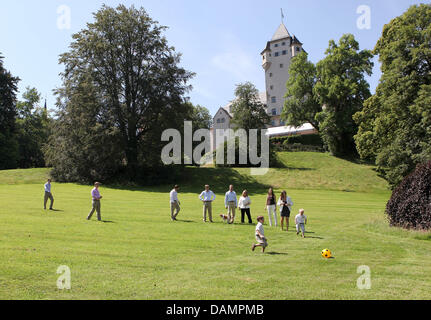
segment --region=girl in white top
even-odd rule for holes
[[[239,204],[238,205],[241,211],[241,223],[244,223],[245,219],[245,215],[246,213],[249,221],[249,225],[250,224],[254,223],[252,221],[250,210],[251,199],[250,198],[247,190],[244,190],[239,200]]]
[[[288,231],[289,227],[289,221],[293,203],[290,197],[288,197],[286,191],[283,191],[278,202],[278,206],[280,207],[281,223],[281,227],[283,232],[284,226],[284,221],[286,221],[286,231]]]

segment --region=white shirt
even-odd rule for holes
[[[238,205],[237,196],[235,192],[233,191],[228,191],[225,196],[225,204],[226,208],[228,204],[230,202],[235,202],[235,206],[237,206]]]
[[[200,194],[199,198],[200,200],[205,202],[214,201],[216,197],[214,193],[210,190],[207,192],[208,191],[204,191]]]
[[[291,212],[292,208],[292,207],[294,204],[291,198],[287,196],[286,198],[286,202],[288,207]],[[282,212],[283,206],[283,202],[280,198],[277,204],[280,208],[280,212]]]
[[[174,188],[170,193],[170,201],[171,203],[178,202],[179,202],[178,197],[178,193]]]
[[[260,222],[259,222],[256,227],[256,235],[258,235],[258,230],[263,237],[264,237],[264,231],[263,224]]]
[[[298,214],[295,218],[296,225],[297,224],[305,224],[305,223],[307,219],[308,218],[304,215]]]
[[[245,197],[241,196],[239,200],[239,208],[242,209],[248,209],[250,208],[251,200],[249,196]]]
[[[45,192],[49,192],[50,194],[51,190],[51,184],[47,182],[44,186]]]

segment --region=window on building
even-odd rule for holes
[[[300,51],[300,47],[296,47],[296,51],[299,52]]]
[[[276,97],[272,97],[271,100],[272,103],[276,103]]]
[[[272,116],[276,116],[277,115],[277,111],[276,108],[273,108],[272,111]]]
[[[275,52],[275,57],[278,57],[279,56],[279,52]]]
[[[270,90],[274,90],[272,89],[274,88],[272,84],[270,87]]]
[[[217,123],[220,124],[221,123],[221,119],[217,119]]]
[[[282,42],[282,46],[283,46],[287,43],[284,42]]]
[[[268,75],[271,77],[274,75],[271,73]]]
[[[221,123],[225,123],[226,121],[224,117],[222,120],[221,118]]]
[[[286,49],[285,51],[284,49],[282,52],[282,55],[286,55],[287,53]]]
[[[280,119],[280,124],[281,126],[285,126],[285,121],[281,120]]]
[[[275,44],[274,47],[278,47],[278,44]]]
[[[280,68],[283,68],[285,66],[282,64],[280,64]]]
[[[275,126],[275,121],[273,120],[272,119],[271,124],[274,128]]]
[[[272,57],[272,54],[270,52],[269,57]]]

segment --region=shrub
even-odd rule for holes
[[[393,192],[392,196],[386,207],[386,213],[389,219],[390,225],[409,229],[424,230],[431,230],[431,161],[416,166],[415,171],[405,178]]]

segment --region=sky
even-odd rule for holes
[[[212,115],[234,98],[235,85],[250,81],[261,91],[265,91],[265,80],[260,53],[272,37],[282,20],[280,8],[284,13],[284,23],[289,31],[301,41],[312,62],[316,63],[324,57],[330,39],[338,41],[343,34],[352,32],[362,49],[373,49],[382,32],[383,26],[404,12],[412,5],[421,3],[421,1],[403,0],[305,0],[298,1],[286,0],[259,1],[255,0],[125,0],[121,1],[107,0],[16,0],[12,1],[0,0],[0,51],[6,68],[21,79],[19,99],[27,86],[36,88],[47,100],[48,108],[55,109],[55,96],[53,91],[62,85],[59,73],[63,71],[63,66],[58,64],[59,54],[67,52],[73,34],[85,28],[87,23],[93,21],[93,14],[104,4],[115,7],[119,4],[144,8],[151,17],[162,25],[169,27],[164,34],[171,45],[182,54],[181,66],[197,74],[191,82],[193,89],[188,95],[192,103],[201,105],[209,109]],[[373,75],[367,78],[373,93],[381,76],[377,56]],[[362,6],[368,6],[370,15],[369,25],[364,28],[363,10],[357,10]],[[70,11],[70,26],[66,23],[64,7]],[[358,18],[362,24],[358,25]]]

